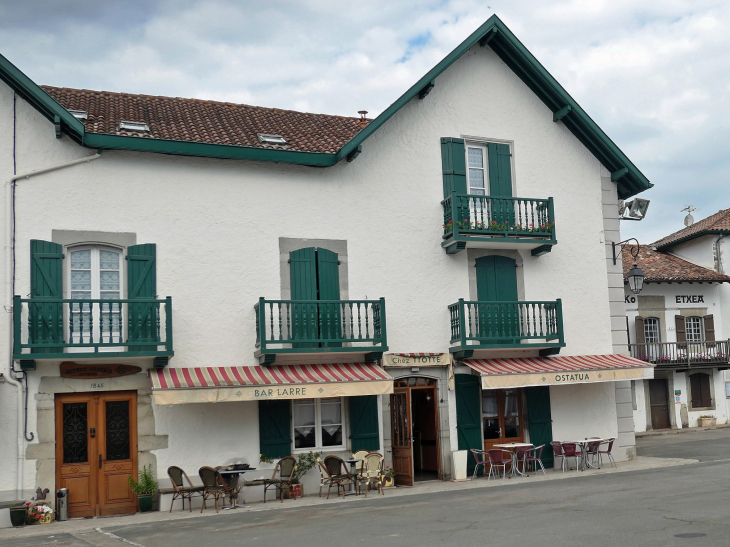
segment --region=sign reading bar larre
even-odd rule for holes
[[[60,371],[61,377],[67,378],[84,379],[111,378],[131,375],[141,372],[141,368],[133,365],[115,364],[98,364],[94,365],[84,364],[79,364],[72,362],[65,362],[60,364]]]

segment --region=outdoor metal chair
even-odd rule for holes
[[[602,442],[601,442],[598,448],[597,454],[599,459],[599,466],[602,465],[602,455],[606,454],[612,466],[616,467],[615,461],[612,455],[612,448],[616,438],[611,438],[607,440]],[[605,451],[601,449],[605,447]]]
[[[203,501],[201,509],[201,514],[206,507],[206,501],[213,497],[216,511],[219,512],[218,500],[222,498],[225,502],[225,497],[231,493],[231,491],[222,480],[216,469],[208,466],[204,466],[199,469],[199,474],[204,488],[202,494]]]
[[[384,495],[383,480],[383,466],[384,458],[382,454],[375,452],[370,452],[365,455],[363,470],[361,474],[361,479],[365,484],[366,488],[365,493],[365,498],[370,488],[371,482],[375,482],[380,493]]]
[[[576,462],[576,471],[580,471],[580,462],[583,457],[583,453],[581,448],[575,443],[565,442],[567,443],[562,443],[563,459],[563,473],[568,469],[568,458],[574,458]]]
[[[473,456],[475,460],[475,465],[472,477],[473,481],[477,476],[478,468],[480,465],[484,466],[483,470],[486,475],[487,472],[486,467],[489,463],[487,452],[475,449],[470,449],[470,451]]]
[[[551,441],[550,444],[552,448],[555,459],[561,458],[561,470],[563,466],[564,458],[562,447],[562,443],[559,441]]]
[[[320,475],[320,481],[319,498],[322,494],[322,487],[329,486],[331,479],[329,473],[324,463],[319,456],[317,458],[317,462]]]
[[[264,479],[264,504],[266,501],[266,493],[269,488],[274,487],[282,504],[284,497],[284,486],[292,487],[292,478],[298,461],[292,456],[287,456],[280,459],[275,466],[271,479]]]
[[[337,495],[341,487],[342,489],[344,499],[346,490],[345,486],[353,484],[353,477],[349,472],[345,463],[342,459],[336,456],[330,455],[325,458],[324,462],[329,478],[327,499],[329,499],[330,492],[333,485],[337,487]]]
[[[601,443],[600,441],[601,437],[591,437],[586,439],[588,441],[586,445],[585,454],[585,464],[591,467],[600,467],[600,464],[598,462],[598,450]],[[596,441],[591,441],[591,439],[599,439]]]
[[[524,461],[525,455],[528,451],[533,449],[535,447],[531,444],[530,446],[518,448],[515,455],[515,464],[518,468],[515,470],[519,472],[519,468],[520,462],[522,465],[522,473],[526,474],[527,472]]]
[[[528,470],[528,464],[533,463],[533,469],[536,473],[538,463],[542,471],[545,476],[547,474],[542,461],[541,460],[542,452],[545,445],[539,445],[541,446],[525,449],[523,456],[523,470]]]
[[[194,486],[187,475],[182,468],[175,466],[169,466],[167,472],[169,476],[174,490],[170,510],[171,513],[175,499],[182,499],[182,508],[184,511],[184,503],[186,499],[189,501],[189,511],[192,512],[192,497],[197,496],[202,496],[204,488],[204,486]],[[183,479],[187,480],[188,486],[185,486]]]
[[[496,479],[501,468],[503,481],[506,476],[506,467],[508,464],[512,465],[512,453],[506,450],[498,449],[491,449],[487,451],[489,459],[490,469],[489,471],[488,480],[492,479],[493,472]]]

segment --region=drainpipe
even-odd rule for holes
[[[719,273],[724,273],[723,270],[721,258],[721,254],[720,243],[726,236],[725,234],[721,234],[717,239],[715,243],[715,251],[718,270]]]
[[[89,156],[21,174],[12,176],[6,183],[6,230],[5,253],[6,273],[5,310],[12,311],[13,305],[15,262],[15,189],[17,181],[71,166],[92,161],[101,157],[101,149],[96,154]],[[14,377],[13,362],[13,322],[11,317],[7,332],[8,350],[4,376],[7,382],[15,387],[17,391],[17,454],[16,471],[17,481],[16,485],[17,495],[20,500],[24,497],[24,445],[25,439],[24,416],[24,389],[22,383]],[[13,150],[13,170],[15,174],[15,137],[14,135]],[[15,125],[15,111],[14,113],[14,127]]]

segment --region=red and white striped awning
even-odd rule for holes
[[[324,364],[216,367],[201,367],[153,369],[149,371],[155,404],[162,405],[209,402],[318,398],[393,393],[393,378],[377,365],[370,363],[347,363],[343,364]]]
[[[531,358],[475,359],[461,361],[482,376],[482,387],[487,389],[514,387],[589,383],[649,378],[653,378],[653,368],[645,362],[621,354],[610,354],[606,355],[535,357]]]

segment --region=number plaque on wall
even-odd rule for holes
[[[72,362],[63,362],[60,366],[60,371],[61,377],[67,378],[84,379],[111,378],[125,376],[135,374],[141,372],[141,368],[136,366],[120,364],[96,365],[79,364]]]

